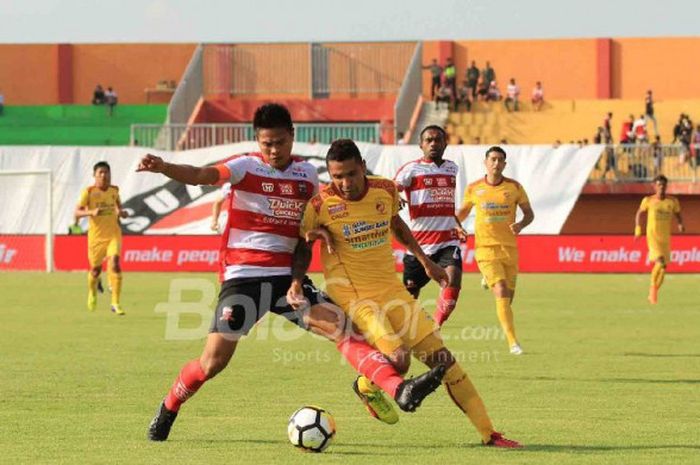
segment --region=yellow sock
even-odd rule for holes
[[[97,277],[93,276],[92,272],[88,272],[88,278],[87,280],[89,293],[96,294],[97,290],[97,284],[99,280],[99,277]]]
[[[483,402],[475,388],[467,375],[462,369],[456,361],[454,364],[449,367],[444,376],[442,381],[451,398],[458,407],[465,413],[476,428],[484,441],[490,440],[491,435],[494,431],[494,429]]]
[[[496,298],[496,305],[498,318],[508,341],[509,346],[511,346],[517,342],[513,320],[513,313],[511,307],[511,298]]]
[[[358,380],[358,388],[361,393],[365,394],[369,394],[380,390],[381,389],[370,380],[363,375],[361,375]]]
[[[655,263],[653,269],[652,267],[651,276],[651,285],[656,287],[658,273],[660,268],[660,264],[659,263]]]
[[[120,299],[122,280],[122,274],[117,272],[109,271],[108,274],[109,283],[112,290],[111,303],[113,305],[120,305]]]
[[[658,270],[655,282],[655,286],[658,288],[656,289],[660,288],[663,283],[665,275],[665,267],[661,266],[659,266],[659,270]]]

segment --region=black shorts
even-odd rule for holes
[[[414,255],[405,254],[403,261],[404,265],[403,278],[403,282],[405,287],[413,289],[420,289],[426,285],[430,280],[424,268]],[[457,267],[462,270],[461,248],[454,246],[449,246],[439,250],[434,254],[429,256],[435,263],[444,268],[451,266]]]
[[[215,313],[209,331],[211,333],[226,333],[237,339],[248,334],[255,324],[269,311],[282,316],[303,329],[307,329],[303,321],[302,312],[294,310],[287,302],[286,295],[292,280],[290,275],[254,278],[238,278],[227,280],[222,284]],[[311,306],[324,302],[330,302],[330,298],[324,293],[316,288],[308,277],[304,277],[303,290],[305,298],[309,301]]]

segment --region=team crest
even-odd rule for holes
[[[272,183],[263,182],[262,184],[262,188],[263,192],[270,193],[272,193],[274,190],[274,184]]]
[[[446,187],[448,184],[448,180],[445,178],[440,177],[442,178],[437,178],[437,185],[440,187]]]
[[[307,194],[308,193],[308,189],[306,183],[302,182],[298,182],[297,184],[299,193],[303,195]]]
[[[292,195],[294,194],[294,190],[292,184],[288,183],[282,183],[278,186],[280,186],[280,193],[283,195]]]
[[[510,199],[511,195],[510,196],[510,192],[504,192],[503,194],[504,198],[506,201]]]
[[[386,205],[383,201],[379,200],[376,204],[376,209],[380,214],[384,214],[386,211]]]

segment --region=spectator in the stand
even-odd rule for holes
[[[691,152],[693,156],[692,159],[693,163],[693,167],[696,168],[700,165],[700,124],[698,124],[692,134],[691,139]]]
[[[459,111],[459,105],[464,104],[466,111],[471,111],[472,104],[470,98],[471,89],[469,88],[468,81],[463,81],[462,86],[458,89],[456,101],[455,106],[455,111]]]
[[[648,137],[646,125],[646,120],[644,115],[640,115],[638,119],[634,121],[632,130],[634,134],[635,141],[641,144],[645,144],[648,143]]]
[[[603,127],[599,126],[597,129],[596,133],[593,138],[593,143],[596,144],[603,144],[605,140],[605,131]]]
[[[108,87],[107,91],[105,93],[105,102],[108,108],[108,115],[112,117],[114,109],[118,102],[118,96],[116,91],[112,87]]]
[[[653,99],[652,90],[647,90],[645,101],[645,114],[646,120],[653,122],[654,131],[655,135],[658,135],[657,122],[654,112],[654,103]]]
[[[2,116],[4,112],[4,106],[5,102],[4,95],[0,89],[0,116]]]
[[[511,78],[509,83],[507,87],[506,99],[504,100],[504,104],[508,112],[519,111],[519,101],[520,89],[516,82],[514,78]]]
[[[405,145],[406,143],[405,139],[404,141],[405,136],[404,132],[398,132],[396,138],[397,138],[396,143],[398,145]]]
[[[502,138],[499,143],[501,145],[508,145],[508,142],[506,138]]]
[[[473,140],[473,145],[481,145],[481,140],[480,136],[475,136]]]
[[[676,139],[681,143],[680,163],[685,163],[690,154],[690,147],[692,136],[693,125],[689,116],[685,114],[682,114],[678,125],[680,127],[676,130],[674,127],[674,136],[677,131],[678,136],[674,139],[674,143]]]
[[[561,142],[558,138],[554,143],[552,147],[555,149],[559,148],[561,146]]]
[[[499,89],[498,88],[496,81],[491,81],[489,85],[488,91],[486,97],[486,101],[497,101],[501,100],[501,94]]]
[[[611,121],[614,113],[608,112],[603,122],[603,127],[605,131],[605,137],[603,143],[608,144],[613,144],[612,133],[612,128]]]
[[[654,162],[654,176],[661,174],[662,165],[663,161],[663,148],[661,144],[661,140],[659,135],[656,135],[654,141],[651,145],[652,150],[652,154]]]
[[[431,74],[431,100],[435,98],[436,92],[440,87],[441,83],[442,67],[438,63],[437,59],[433,59],[430,65],[423,66],[423,69],[429,69]]]
[[[477,92],[479,100],[483,101],[487,100],[490,82],[486,81],[482,75],[482,79],[478,87],[478,92]]]
[[[93,92],[92,104],[95,105],[101,105],[106,103],[105,91],[101,85],[102,84],[97,84]]]
[[[452,95],[454,99],[457,95],[456,80],[456,69],[454,63],[452,62],[452,58],[447,58],[446,66],[443,71],[444,76],[446,85],[451,88]]]
[[[476,100],[478,81],[479,83],[480,71],[473,60],[470,67],[466,71],[466,80],[467,84],[471,91],[472,96],[472,100]]]
[[[456,145],[464,145],[464,142],[461,136],[458,136],[456,140]]]
[[[628,120],[624,121],[621,128],[620,143],[623,144],[629,144],[634,143],[634,134],[633,129],[634,119],[633,115],[629,115]]]
[[[434,98],[435,105],[435,109],[439,111],[439,105],[442,101],[447,104],[447,109],[450,110],[450,105],[453,101],[453,97],[451,89],[445,82],[440,87]]]
[[[540,111],[544,102],[544,93],[541,82],[537,80],[535,87],[533,88],[531,102],[532,100],[533,111]]]
[[[486,61],[486,66],[482,72],[482,78],[485,82],[489,84],[494,81],[496,80],[496,76],[495,71],[490,65],[490,61]]]

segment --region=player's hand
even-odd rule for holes
[[[89,216],[94,217],[98,216],[101,211],[101,207],[97,207],[89,211]]]
[[[293,280],[287,292],[286,297],[287,301],[290,306],[296,310],[301,310],[309,306],[309,301],[304,297],[301,281]]]
[[[425,270],[427,275],[432,279],[438,283],[442,287],[446,287],[449,281],[449,279],[445,269],[441,267],[431,260],[429,258],[424,265]]]
[[[306,241],[310,243],[316,240],[320,239],[324,241],[326,245],[328,253],[333,254],[335,253],[334,243],[331,235],[329,231],[322,227],[307,232],[305,236]]]
[[[219,229],[218,222],[214,221],[213,220],[210,224],[210,229],[215,232],[219,232]]]
[[[468,236],[468,235],[467,231],[463,228],[458,226],[454,228],[455,233],[459,241],[463,242],[467,242]]]
[[[118,216],[121,218],[127,218],[129,217],[129,213],[125,210],[119,210],[118,212]]]
[[[684,233],[685,231],[685,226],[682,224],[678,224],[678,230],[680,233]]]
[[[517,222],[510,225],[510,229],[514,235],[518,235],[520,233],[523,228],[521,223],[519,222]]]
[[[157,156],[150,154],[146,154],[141,160],[137,168],[136,172],[145,172],[162,173],[165,168],[165,163],[163,159]]]

